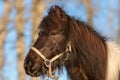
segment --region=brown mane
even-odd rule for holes
[[[107,50],[106,43],[105,43],[106,41],[107,40],[87,24],[81,21],[76,20],[73,18],[71,18],[70,21],[70,27],[69,25],[70,31],[70,36],[69,34],[70,39],[69,39],[72,45],[72,51],[73,51],[71,55],[69,60],[70,60],[67,64],[67,66],[72,67],[69,69],[68,70],[72,77],[76,77],[73,75],[75,70],[71,68],[73,68],[73,66],[77,68],[78,66],[82,68],[82,69],[88,77],[88,80],[105,80],[107,64]],[[77,73],[76,74],[77,76]]]

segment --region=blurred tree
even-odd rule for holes
[[[118,20],[119,18],[118,24],[118,28],[119,26],[118,31],[118,43],[120,46],[120,0],[119,1],[118,5],[119,3],[118,8]]]
[[[24,58],[23,60],[25,51],[24,38],[24,26],[25,22],[24,13],[24,1],[22,0],[16,0],[15,2],[15,6],[17,11],[16,20],[15,18],[16,24],[16,29],[18,37],[17,40],[17,46],[18,60],[18,68],[19,76],[19,80],[25,80],[26,78],[23,66]]]
[[[39,0],[41,1],[37,0],[32,0],[32,6],[33,4],[32,9],[32,23],[33,27],[32,32],[33,36],[32,37],[33,42],[36,40],[37,36],[38,32],[37,34],[38,30],[38,27],[42,18],[44,9],[45,9],[45,5],[44,0]]]
[[[5,42],[4,42],[7,34],[9,32],[7,31],[7,27],[6,27],[9,20],[9,14],[11,10],[11,5],[9,4],[9,1],[7,0],[4,1],[4,14],[3,17],[0,19],[0,74],[2,74],[1,70],[2,71],[3,62],[5,61],[3,60],[4,58],[3,57],[4,55],[3,55],[3,47],[4,47],[4,44]],[[3,80],[0,78],[0,80]],[[0,75],[1,76],[1,75]]]
[[[90,0],[82,0],[82,2],[83,2],[86,8],[87,15],[88,19],[87,20],[88,24],[92,25],[93,21],[92,23],[93,19],[93,10],[91,4],[92,1]],[[80,1],[81,1],[81,0],[80,0]]]
[[[45,5],[44,0],[32,0],[32,11],[31,9],[32,17],[31,15],[32,23],[32,43],[35,42],[36,39],[38,34],[38,29],[39,31],[38,27],[40,23],[41,19],[42,21],[43,12],[45,8]],[[31,76],[31,80],[39,80],[39,78],[32,78]],[[32,44],[31,43],[31,45],[32,45]]]
[[[114,18],[114,14],[113,7],[114,0],[110,0],[110,6],[109,11],[110,9],[109,18],[109,24],[111,35],[111,39],[114,40],[114,27],[112,26],[114,26],[113,22]]]

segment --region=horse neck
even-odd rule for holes
[[[106,52],[107,50],[105,40],[96,32],[86,24],[82,22],[73,20],[69,23],[71,23],[69,27],[70,29],[70,34],[69,38],[71,43],[72,50],[71,59],[70,57],[71,63],[72,64],[76,66],[79,66],[80,63],[86,64],[84,62],[85,59],[90,60],[91,60],[91,57],[88,56],[97,56],[99,55],[103,57],[103,59],[105,59],[107,55]]]

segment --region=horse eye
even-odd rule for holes
[[[58,33],[56,32],[50,32],[50,35],[56,35]]]

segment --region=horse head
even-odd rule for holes
[[[55,77],[52,74],[52,73],[55,69],[60,67],[64,62],[67,57],[67,55],[63,53],[69,53],[67,52],[71,51],[66,48],[67,47],[69,35],[68,34],[69,30],[68,25],[69,25],[68,18],[64,11],[57,6],[52,6],[49,11],[47,16],[43,18],[39,27],[40,30],[38,34],[38,37],[35,43],[28,53],[25,59],[24,66],[25,70],[27,74],[36,77],[42,75],[47,74],[53,78]]]

